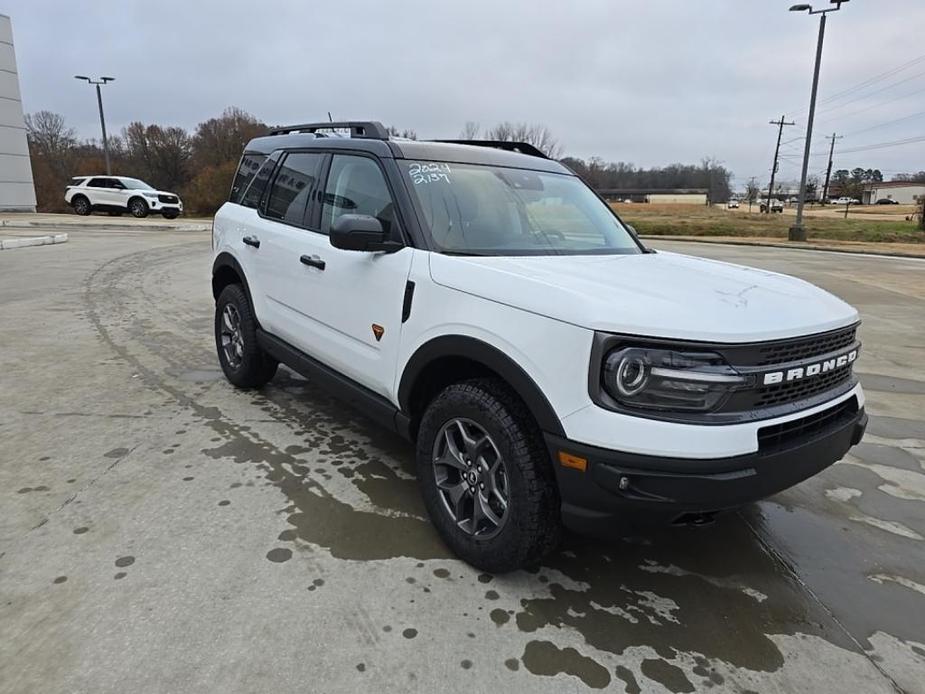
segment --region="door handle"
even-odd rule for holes
[[[260,245],[260,242],[258,238],[253,236],[245,236],[242,240],[243,244],[259,249]]]
[[[309,266],[314,267],[320,270],[324,270],[326,266],[326,262],[318,256],[301,255],[300,259],[301,263]]]

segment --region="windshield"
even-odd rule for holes
[[[406,177],[434,245],[440,252],[477,255],[534,255],[633,254],[642,252],[632,236],[603,202],[576,176],[500,167],[439,162],[399,161],[402,173]]]
[[[138,179],[126,177],[119,178],[128,190],[155,190],[150,185]]]

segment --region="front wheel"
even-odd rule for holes
[[[540,432],[526,407],[504,382],[496,379],[479,379],[450,385],[434,399],[423,416],[417,440],[417,463],[419,484],[430,516],[444,542],[461,558],[475,567],[490,572],[503,573],[536,563],[554,549],[561,536],[560,501],[554,476]]]
[[[148,205],[142,198],[133,198],[129,203],[128,209],[132,216],[138,218],[145,218],[148,214]]]
[[[232,284],[223,289],[216,303],[214,327],[217,352],[221,367],[227,379],[233,384],[241,388],[259,388],[272,379],[278,369],[278,363],[270,357],[259,347],[256,336],[257,324],[248,298],[240,284]]]

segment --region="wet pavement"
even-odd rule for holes
[[[415,486],[411,448],[284,369],[261,393],[235,391],[220,375],[212,346],[208,234],[98,230],[72,231],[68,245],[18,250],[0,261],[0,692],[300,692],[417,691],[814,692],[925,692],[925,341],[925,262],[770,249],[662,243],[659,247],[789,272],[826,287],[859,307],[863,313],[861,375],[868,393],[869,435],[843,462],[789,491],[698,529],[626,528],[621,539],[606,542],[572,537],[541,568],[502,576],[485,575],[450,557],[427,521]]]

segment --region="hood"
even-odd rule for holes
[[[732,343],[772,340],[828,331],[858,321],[857,311],[831,294],[807,282],[778,273],[666,252],[652,254],[593,256],[472,257],[429,254],[432,279],[438,284],[490,300],[593,330],[645,336]]]

